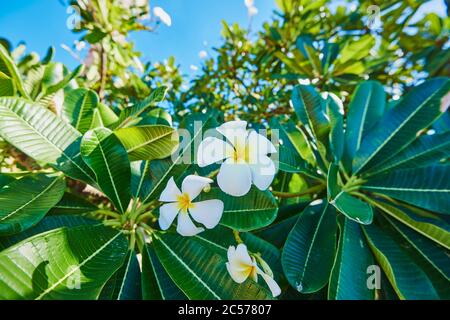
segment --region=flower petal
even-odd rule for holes
[[[177,227],[177,231],[180,235],[185,236],[193,236],[205,230],[204,228],[200,228],[195,226],[188,214],[184,213],[182,213],[178,215]]]
[[[248,131],[246,130],[247,122],[245,121],[235,120],[237,121],[231,121],[227,122],[216,128],[216,130],[226,137],[229,142],[234,146],[240,145],[245,146],[248,134]]]
[[[266,155],[270,153],[276,153],[277,151],[275,147],[272,142],[262,135],[257,133],[257,132],[253,130],[248,134],[247,144],[249,151],[249,157],[252,158],[257,158],[257,155]]]
[[[160,196],[159,201],[166,202],[173,202],[177,201],[177,197],[181,195],[181,192],[177,186],[175,182],[173,177],[171,177],[168,182],[165,188],[162,192]]]
[[[262,276],[265,281],[267,284],[271,292],[273,297],[277,297],[281,293],[281,289],[274,279],[260,270],[261,269],[257,268],[257,273]]]
[[[173,222],[176,216],[179,212],[179,209],[177,203],[169,203],[162,205],[160,208],[159,224],[162,230],[167,230]]]
[[[264,156],[260,155],[257,163],[251,164],[249,166],[252,173],[252,181],[255,186],[260,190],[267,190],[272,182],[275,176],[276,171],[275,165],[272,160],[268,156]]]
[[[233,196],[242,196],[248,193],[251,187],[251,180],[252,176],[250,168],[247,164],[243,163],[234,163],[233,159],[227,159],[221,166],[217,177],[217,181],[220,188],[224,192]]]
[[[197,155],[197,163],[200,167],[204,167],[214,163],[218,162],[227,158],[233,155],[233,147],[227,142],[214,137],[206,137],[200,144],[198,148]]]
[[[182,184],[181,189],[183,193],[187,193],[188,194],[191,201],[197,197],[202,191],[205,187],[214,182],[213,181],[213,180],[208,178],[195,175],[189,175],[183,180]]]
[[[222,216],[224,208],[224,203],[219,200],[213,199],[211,200],[207,200],[199,202],[193,203],[193,207],[189,208],[189,212],[194,220],[198,222],[203,224],[206,228],[211,229],[215,227],[219,222]]]
[[[235,268],[229,263],[227,261],[226,266],[228,271],[233,280],[238,283],[242,283],[248,278],[249,274],[249,270],[245,269],[241,270],[239,270]]]
[[[248,266],[252,266],[255,264],[254,263],[248,252],[246,245],[242,243],[241,243],[237,246],[233,260],[234,259],[238,261],[242,264],[244,264]]]

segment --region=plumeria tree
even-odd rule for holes
[[[325,1],[278,0],[279,14],[256,36],[238,26],[224,26],[225,43],[214,56],[206,60],[200,76],[191,82],[191,90],[182,91],[183,80],[173,60],[144,66],[128,37],[129,32],[171,26],[171,16],[161,7],[150,8],[146,1],[120,1],[82,0],[70,2],[81,18],[74,29],[81,37],[71,50],[76,55],[88,51],[74,71],[53,60],[53,48],[41,60],[35,53],[21,54],[4,40],[0,48],[0,132],[2,152],[0,178],[0,299],[9,299],[362,299],[449,299],[450,206],[449,131],[450,81],[448,77],[446,19],[431,15],[425,19],[432,23],[416,23],[422,40],[408,45],[411,36],[405,29],[420,3],[379,2],[382,25],[374,31],[363,16],[369,6],[362,1],[358,10],[330,9]],[[255,1],[244,1],[250,18],[257,13]],[[403,65],[394,64],[401,51]],[[171,106],[167,110],[160,106],[164,99]],[[394,17],[405,19],[400,25]]]

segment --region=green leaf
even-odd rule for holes
[[[61,228],[37,235],[0,252],[0,299],[26,299],[30,300],[53,299],[63,300],[74,299],[96,299],[105,283],[122,264],[128,249],[128,243],[123,234],[115,230],[101,226],[82,226],[73,228]]]
[[[312,151],[312,147],[310,143],[302,131],[297,128],[294,122],[289,119],[287,119],[285,123],[281,123],[281,119],[275,118],[270,119],[271,128],[279,130],[279,137],[283,143],[282,145],[287,148],[291,150],[296,150],[301,157],[303,159],[311,165],[315,166],[316,162],[314,153]]]
[[[43,83],[43,87],[42,90],[43,90],[40,95],[41,98],[45,96],[47,96],[57,92],[57,91],[62,89],[66,87],[73,79],[77,77],[82,73],[84,66],[85,65],[80,65],[72,72],[65,75],[64,76],[62,80],[56,83],[50,85]],[[46,71],[48,68],[47,66]]]
[[[93,120],[94,112],[99,100],[98,95],[94,91],[82,88],[71,90],[65,95],[63,108],[62,113],[62,117],[68,122],[75,128],[82,133],[87,132],[90,128],[92,120]]]
[[[131,182],[131,173],[130,164],[126,150],[121,143],[119,139],[115,136],[111,130],[104,128],[99,128],[88,131],[83,137],[81,147],[81,152],[83,159],[95,173],[97,178],[97,182],[101,189],[114,204],[117,209],[122,213],[126,212],[131,196],[130,186]]]
[[[8,174],[0,173],[0,190],[4,186],[16,180],[14,176]]]
[[[169,276],[156,255],[153,246],[146,244],[142,254],[142,296],[144,300],[186,300],[187,298],[183,292],[179,289]]]
[[[299,119],[303,124],[311,129],[317,139],[323,142],[328,139],[329,127],[329,123],[325,114],[325,101],[313,87],[308,85],[298,85],[293,89],[292,96],[292,103],[295,111]]]
[[[154,108],[146,113],[138,123],[139,126],[148,125],[161,125],[172,126],[172,118],[170,114],[168,112],[161,108]]]
[[[357,198],[342,190],[330,201],[331,204],[348,218],[362,224],[368,224],[372,223],[373,217],[373,211],[371,206],[365,202]]]
[[[255,232],[255,235],[279,248],[283,247],[289,233],[294,226],[299,216],[293,216],[286,219],[280,221],[276,221],[267,227],[260,229]]]
[[[0,72],[4,75],[12,80],[12,83],[15,89],[17,89],[23,97],[28,98],[29,97],[24,88],[23,82],[20,73],[15,64],[12,58],[9,54],[7,50],[0,44]]]
[[[412,210],[380,200],[373,201],[373,205],[377,207],[399,221],[432,240],[450,250],[450,225],[438,217],[425,212],[421,214],[412,211]]]
[[[367,133],[353,161],[353,172],[356,173],[366,171],[380,162],[388,159],[398,153],[416,139],[416,132],[428,126],[442,114],[447,109],[448,105],[446,96],[450,90],[450,80],[447,78],[436,78],[427,81],[410,91],[398,104],[395,108],[388,110],[375,127]]]
[[[123,128],[128,126],[134,120],[138,118],[146,112],[157,103],[163,100],[167,91],[167,87],[161,86],[152,91],[148,97],[142,101],[130,107],[123,109],[119,116],[119,119],[117,123],[113,128]]]
[[[290,148],[283,145],[277,145],[277,152],[279,157],[278,160],[278,164],[279,170],[286,172],[295,173],[299,173],[305,171],[305,163],[298,153]]]
[[[329,139],[330,148],[332,152],[334,161],[339,162],[343,154],[345,142],[344,137],[344,132],[343,115],[340,110],[338,105],[329,94],[326,100],[326,113],[329,119],[331,130],[330,128]]]
[[[218,199],[224,202],[224,209],[220,224],[239,231],[251,231],[268,225],[274,221],[276,217],[278,208],[277,205],[276,200],[272,195],[270,191],[262,191],[254,187],[252,187],[250,191],[245,196],[239,197],[234,197],[224,193],[218,188],[213,188],[207,193],[202,193],[198,198],[198,202],[201,201],[211,199]]]
[[[416,264],[399,244],[388,234],[384,232],[374,224],[368,226],[364,226],[363,229],[366,235],[369,244],[378,262],[386,274],[391,284],[398,296],[402,299],[437,299],[439,298],[434,288],[426,275],[420,267]]]
[[[58,203],[49,211],[49,215],[62,215],[79,214],[79,215],[88,213],[94,211],[98,209],[96,206],[85,199],[72,193],[66,192]]]
[[[46,216],[34,226],[20,233],[10,236],[0,237],[0,251],[18,243],[21,241],[31,237],[38,234],[55,229],[63,227],[75,227],[83,225],[101,225],[100,221],[80,216],[71,215],[69,216],[62,215],[60,216]]]
[[[450,166],[433,166],[423,168],[399,170],[377,177],[368,180],[361,188],[369,191],[386,195],[396,199],[404,201],[422,208],[444,214],[450,214],[450,203],[449,199],[450,193]]]
[[[371,252],[364,238],[364,235],[359,224],[352,221],[343,216],[339,216],[338,221],[340,232],[338,248],[331,275],[328,290],[328,299],[341,300],[373,300],[375,297],[375,289],[368,289],[367,280],[367,273],[368,267],[374,264],[374,260]]]
[[[114,112],[111,108],[102,103],[97,104],[97,109],[102,123],[107,127],[111,126],[113,123],[117,122],[119,118]]]
[[[423,236],[415,232],[411,229],[404,225],[398,222],[396,222],[390,219],[387,219],[394,227],[415,249],[445,277],[447,281],[450,281],[450,275],[449,252],[448,250]]]
[[[52,113],[48,110],[40,106],[32,104],[23,99],[15,98],[0,98],[0,135],[8,142],[32,158],[39,162],[48,163],[57,169],[62,171],[67,175],[72,178],[81,180],[91,184],[95,184],[92,171],[89,168],[83,161],[81,157],[79,147],[81,135],[78,131]]]
[[[32,174],[11,182],[0,189],[0,200],[1,204],[0,211],[0,235],[9,235],[23,231],[31,227],[41,220],[48,211],[60,200],[63,195],[65,187],[65,182],[62,176],[43,174]]]
[[[351,162],[359,149],[363,140],[363,137],[372,129],[383,114],[385,110],[386,100],[386,95],[383,87],[378,81],[365,81],[358,85],[354,92],[349,105],[346,127],[345,139],[346,141],[344,159],[347,168],[351,168]]]
[[[126,149],[130,159],[130,161],[162,159],[171,155],[176,149],[178,145],[179,138],[176,130],[168,126],[156,125],[149,125],[147,126],[131,127],[119,129],[114,132]]]
[[[403,169],[423,167],[438,163],[440,160],[448,157],[450,153],[450,131],[441,134],[425,135],[420,137],[399,153],[393,157],[370,170],[370,174],[371,176],[382,172]]]
[[[138,260],[135,253],[131,251],[129,251],[122,266],[117,270],[107,282],[100,293],[99,300],[141,300],[141,274]]]
[[[328,281],[333,264],[336,248],[336,233],[337,229],[336,220],[336,212],[334,208],[325,201],[318,205],[311,205],[304,210],[299,216],[295,225],[289,235],[285,244],[282,255],[282,264],[285,275],[290,284],[299,292],[304,293],[310,293],[318,291],[325,286]]]
[[[227,260],[207,248],[207,246],[203,245],[197,240],[190,238],[184,238],[177,235],[169,234],[163,234],[153,241],[155,251],[161,263],[172,279],[188,298],[196,300],[204,299],[209,300],[230,300],[234,299],[243,300],[251,299],[255,300],[264,299],[271,299],[270,293],[265,289],[250,279],[246,280],[243,284],[238,284],[233,281],[226,268],[225,264]]]
[[[336,163],[331,163],[328,171],[327,178],[327,198],[329,202],[333,199],[340,193],[342,188],[340,187],[338,183],[339,167]]]

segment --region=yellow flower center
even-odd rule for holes
[[[239,143],[240,144],[236,143],[234,147],[235,147],[233,155],[234,162],[239,163],[245,162],[246,163],[250,163],[250,146],[245,144]]]
[[[188,194],[186,193],[181,194],[183,195],[177,196],[177,203],[178,207],[181,212],[186,213],[188,212],[188,209],[190,209],[194,207],[194,204],[192,203],[190,198]]]

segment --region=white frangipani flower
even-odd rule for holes
[[[202,224],[208,229],[214,228],[219,222],[223,213],[224,205],[222,201],[214,199],[197,202],[192,202],[199,194],[213,182],[211,179],[194,175],[189,175],[182,181],[181,191],[177,186],[173,177],[168,181],[166,188],[162,192],[160,196],[159,201],[167,203],[160,207],[159,224],[162,230],[167,230],[178,215],[177,228],[177,232],[183,236],[193,236],[205,230],[204,228],[198,227],[193,223],[192,219]]]
[[[162,22],[168,26],[170,27],[172,23],[172,20],[170,16],[163,8],[159,7],[154,7],[153,9],[153,13],[155,17],[156,17]]]
[[[199,53],[199,57],[202,59],[206,58],[208,55],[208,54],[205,50],[201,50]]]
[[[190,69],[195,72],[196,71],[198,71],[198,67],[195,65],[190,65]]]
[[[221,125],[216,130],[226,138],[227,142],[214,137],[208,137],[201,142],[198,149],[197,158],[197,162],[200,167],[204,167],[222,160],[226,160],[221,165],[217,178],[218,185],[222,191],[233,196],[242,196],[248,193],[251,187],[252,183],[260,190],[266,190],[272,182],[276,172],[276,168],[274,162],[267,155],[270,153],[276,153],[276,148],[267,138],[257,133],[254,130],[246,131],[247,122],[237,120],[228,122]]]
[[[258,276],[259,274],[264,279],[272,293],[273,297],[277,296],[282,292],[279,286],[273,278],[273,276],[266,273],[261,270],[258,266],[255,257],[251,257],[248,252],[246,245],[241,243],[235,248],[234,246],[230,246],[227,253],[228,259],[226,266],[229,273],[233,280],[238,283],[243,283],[250,276],[253,281],[257,282]],[[267,271],[271,273],[270,269]]]

